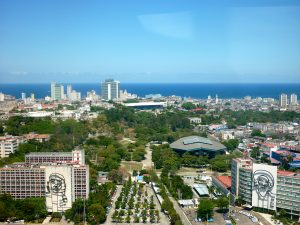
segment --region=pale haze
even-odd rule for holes
[[[108,77],[112,77],[123,82],[186,83],[291,83],[300,82],[300,8],[299,1],[269,1],[265,0],[243,1],[204,1],[194,0],[188,1],[168,0],[164,1],[152,0],[104,1],[61,1],[57,0],[33,1],[2,0],[0,6],[0,83],[44,83],[53,80],[60,82],[98,82]]]

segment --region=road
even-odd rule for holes
[[[263,216],[258,213],[253,211],[252,209],[251,211],[248,212],[250,213],[256,217],[257,217],[257,219],[265,225],[272,225],[271,223],[266,220]],[[246,218],[248,219],[247,220],[251,221],[245,216],[240,214],[237,212],[242,210],[244,209],[240,207],[231,207],[231,210],[235,210],[236,212],[235,214],[237,215],[239,214],[239,218],[242,217]],[[240,222],[236,224],[240,224],[242,225],[246,224],[242,221],[244,220],[240,221]],[[250,222],[253,224],[255,223]],[[245,209],[244,211],[246,211]]]
[[[175,210],[178,214],[179,215],[181,220],[184,225],[191,225],[191,223],[188,218],[185,214],[181,207],[180,207],[175,199],[169,195],[169,198],[172,202]]]
[[[143,169],[151,169],[153,164],[152,161],[152,152],[150,148],[150,144],[148,143],[145,148],[146,153],[145,158],[142,162],[143,166]]]
[[[112,222],[112,218],[111,218],[115,210],[115,203],[121,192],[122,186],[123,185],[117,185],[116,193],[115,194],[113,198],[112,199],[112,207],[109,211],[108,215],[107,216],[106,222],[103,224],[109,224],[107,225],[116,224]]]
[[[150,186],[151,185],[146,185],[147,191],[149,194],[154,196],[154,202],[156,206],[160,213],[160,222],[159,224],[165,225],[166,223],[166,225],[170,223],[169,219],[165,214],[161,212],[161,205],[160,205],[156,196],[153,190]]]

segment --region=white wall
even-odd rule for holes
[[[276,202],[277,180],[277,167],[263,164],[255,164],[254,162],[253,167],[252,188],[252,206],[274,210],[276,209]]]
[[[72,203],[75,199],[74,190],[74,175],[72,166],[67,166],[61,165],[57,166],[46,166],[45,170],[45,174],[46,180],[45,179],[46,197],[46,207],[49,212],[63,212],[68,209],[72,207]]]

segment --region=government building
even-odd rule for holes
[[[30,153],[26,155],[24,163],[16,163],[0,168],[0,193],[10,194],[14,199],[22,199],[30,197],[45,197],[47,210],[50,212],[63,212],[72,207],[72,203],[77,199],[81,198],[88,199],[89,191],[89,167],[84,162],[84,150],[74,150],[72,153],[64,152],[56,153],[48,152]]]
[[[253,207],[278,211],[283,208],[288,214],[300,217],[300,175],[294,172],[278,170],[277,166],[253,163],[251,159],[245,158],[232,159],[231,170],[232,179],[231,184],[231,192],[237,200],[237,198],[242,199],[246,206],[251,208]]]

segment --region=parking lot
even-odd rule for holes
[[[252,222],[250,218],[247,216],[237,212],[241,211],[239,210],[234,210],[234,209],[231,211],[231,215],[234,220],[235,220],[237,225],[257,225],[262,224],[260,221],[256,222]],[[213,222],[209,222],[208,224],[213,225],[224,225],[226,224],[225,220],[229,220],[228,215],[220,213],[219,213],[215,211],[213,218],[214,220]],[[201,222],[195,221],[197,210],[195,209],[183,209],[188,218],[192,225],[202,225],[206,224],[205,222]],[[264,222],[263,224],[266,225],[269,225]],[[254,214],[250,212],[252,215]]]

